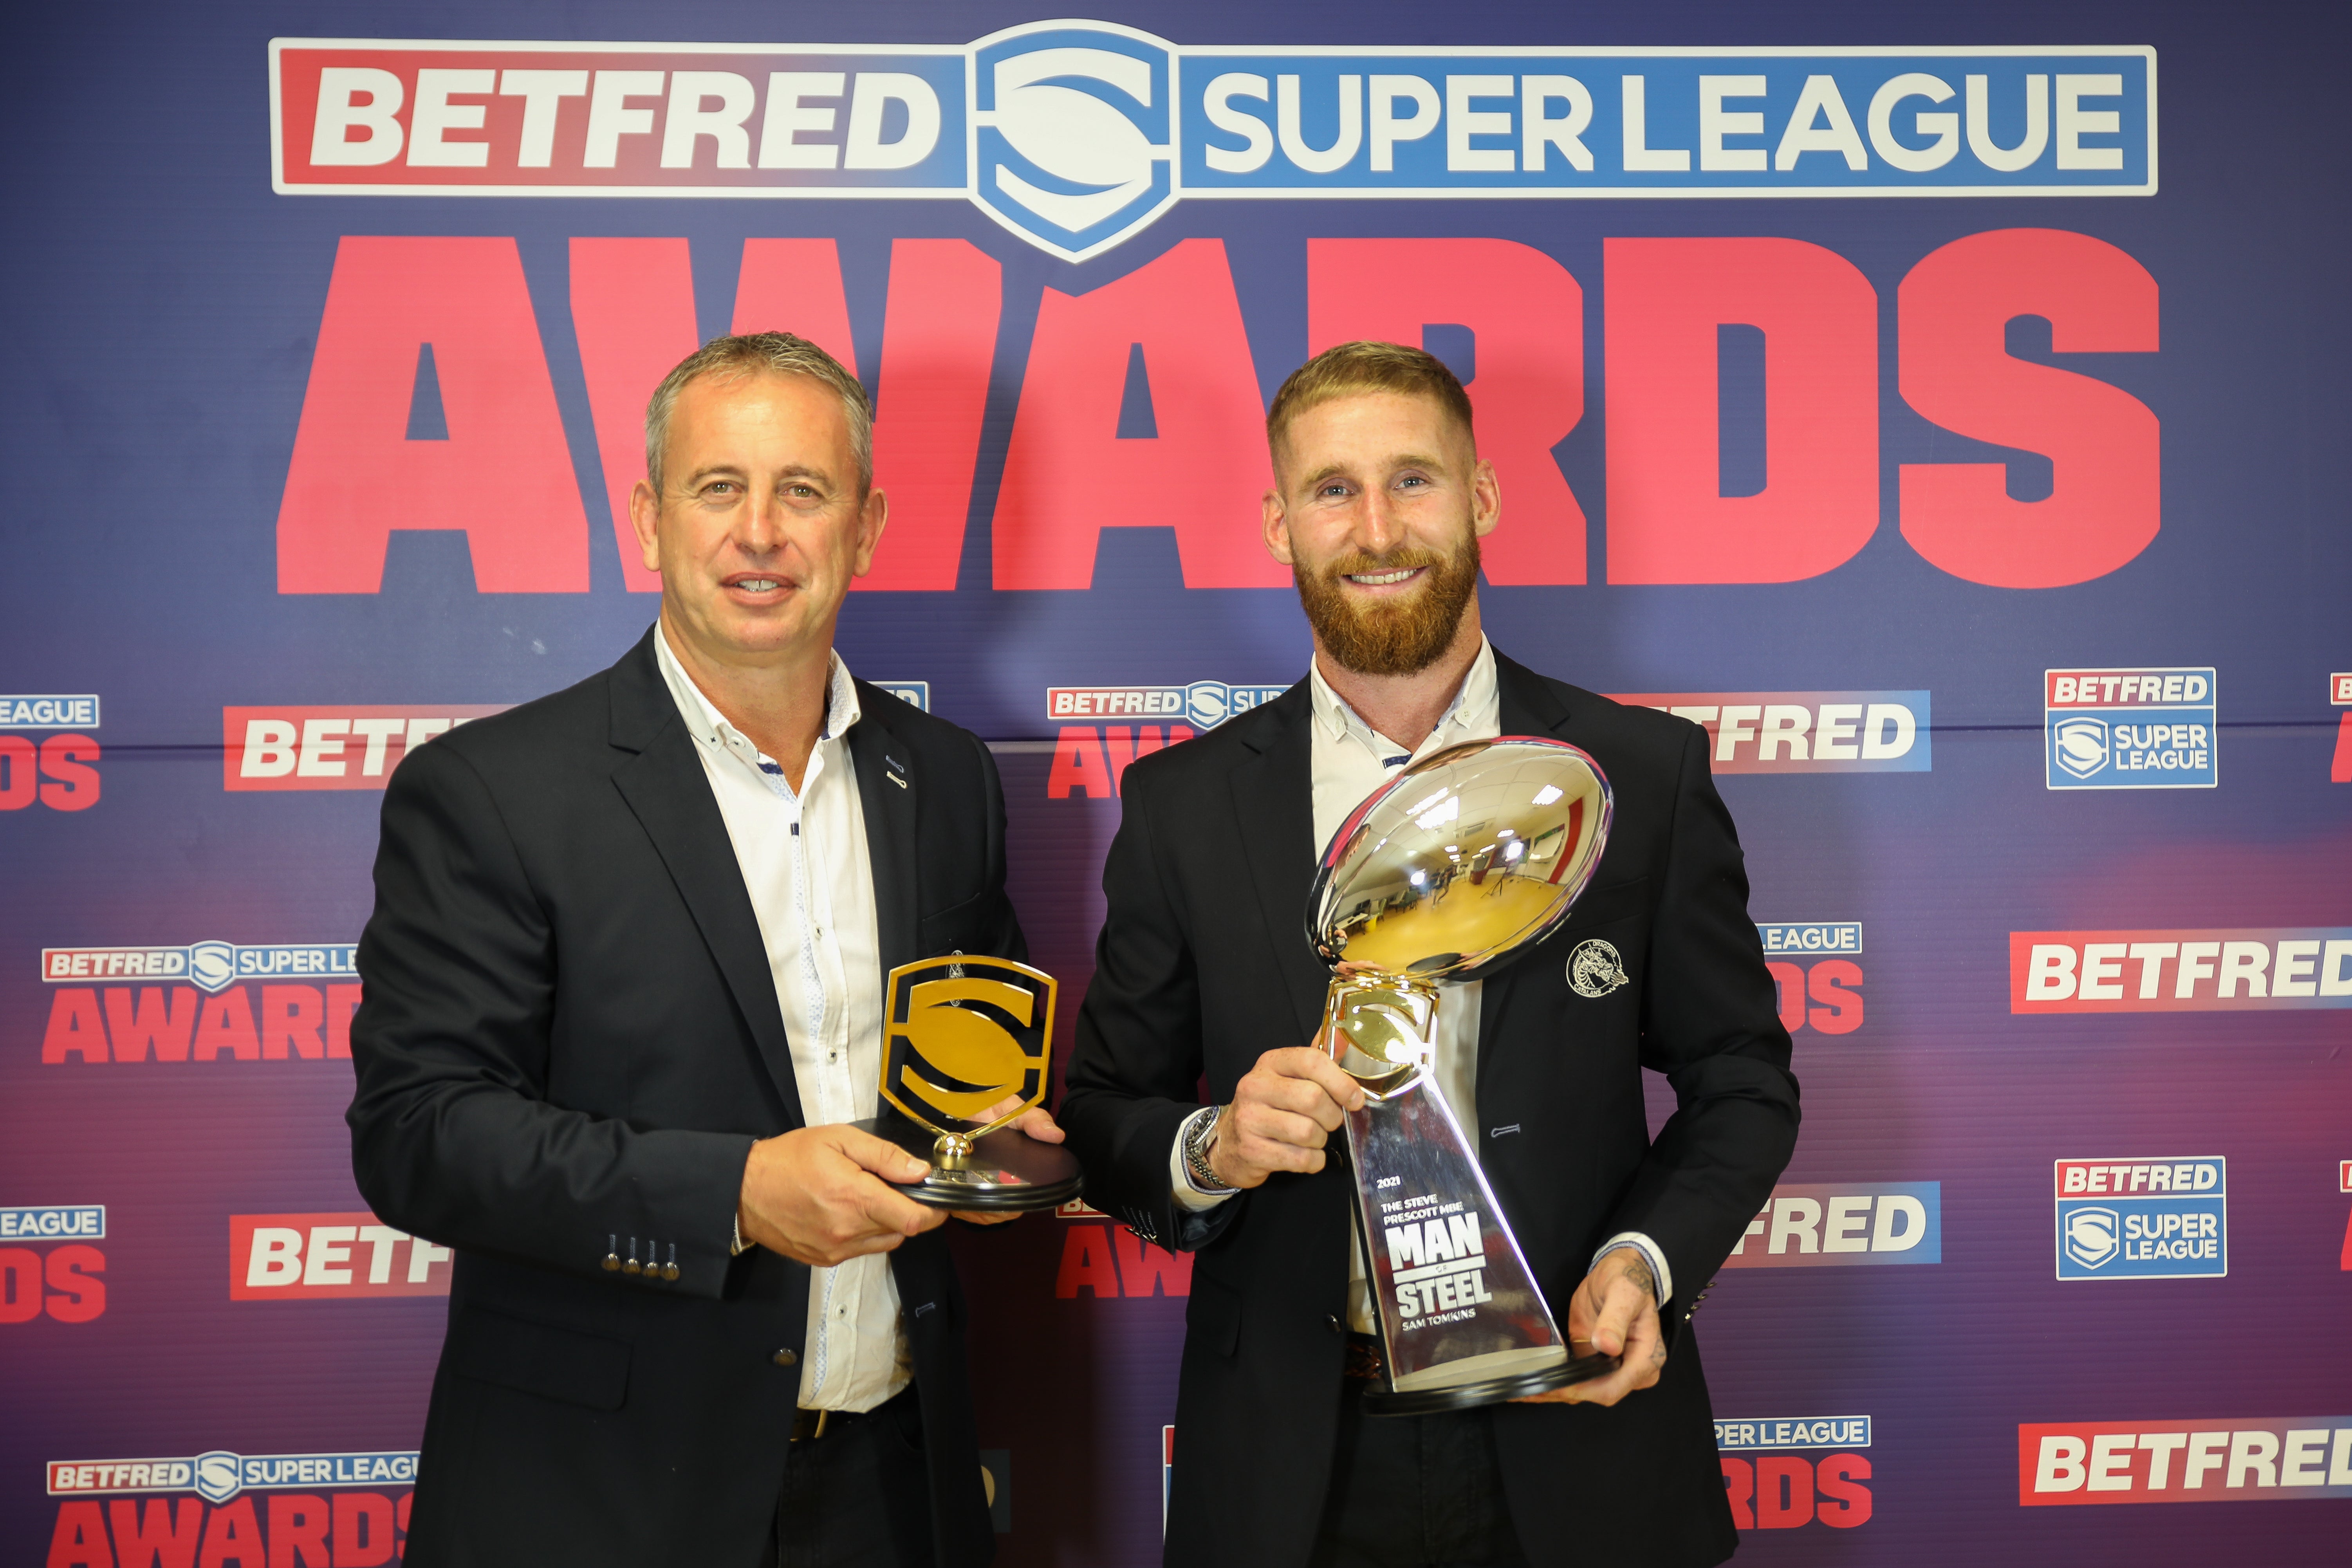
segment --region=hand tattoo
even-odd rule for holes
[[[1654,1303],[1657,1299],[1657,1290],[1654,1274],[1644,1258],[1634,1248],[1629,1247],[1616,1249],[1628,1258],[1625,1277],[1651,1297]]]

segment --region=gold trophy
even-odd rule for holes
[[[1612,1370],[1618,1360],[1568,1342],[1546,1305],[1456,1118],[1431,1075],[1443,983],[1479,978],[1540,942],[1562,922],[1596,868],[1608,835],[1613,799],[1604,774],[1581,749],[1544,739],[1509,737],[1445,749],[1408,768],[1360,805],[1323,853],[1309,905],[1308,937],[1333,973],[1318,1042],[1366,1091],[1368,1103],[1345,1122],[1357,1187],[1355,1213],[1376,1308],[1386,1385],[1362,1396],[1367,1415],[1414,1415],[1500,1402],[1583,1381]]]
[[[858,1125],[895,1142],[930,1166],[921,1180],[898,1186],[909,1198],[929,1205],[953,1209],[1017,1211],[1055,1206],[1076,1196],[1084,1185],[1077,1161],[1066,1149],[1030,1138],[1008,1125],[1044,1099],[1049,1081],[1055,981],[1039,970],[1009,960],[957,954],[904,964],[889,973],[879,1095],[890,1110]],[[1017,1103],[984,1123],[974,1120],[1010,1097]]]

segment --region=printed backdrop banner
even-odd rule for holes
[[[0,421],[13,499],[0,604],[0,1560],[58,1564],[384,1563],[403,1542],[451,1264],[446,1243],[383,1225],[353,1189],[342,1119],[380,789],[411,750],[604,668],[643,634],[659,590],[626,537],[648,390],[703,337],[785,326],[828,347],[873,387],[890,530],[840,626],[850,668],[985,737],[1008,788],[1013,893],[1039,963],[1083,994],[1124,768],[1277,696],[1309,658],[1295,594],[1257,541],[1265,400],[1309,353],[1360,336],[1423,343],[1462,374],[1505,497],[1482,599],[1496,646],[1536,668],[1703,725],[1740,833],[1807,1108],[1801,1146],[1698,1316],[1742,1556],[1779,1563],[2336,1562],[2352,1524],[2352,461],[2340,7],[2092,3],[1632,6],[1120,5],[1059,20],[1008,5],[133,5],[20,16],[0,138],[10,148]],[[1002,1562],[1118,1568],[1155,1562],[1191,1265],[1081,1205],[960,1237]]]

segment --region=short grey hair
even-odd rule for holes
[[[664,453],[669,424],[678,397],[687,384],[708,374],[740,379],[761,374],[804,376],[831,388],[841,400],[856,466],[861,497],[871,489],[873,476],[871,402],[857,377],[816,343],[787,331],[765,331],[719,337],[709,341],[671,370],[653,393],[646,413],[646,473],[658,502],[662,490]]]

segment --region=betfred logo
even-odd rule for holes
[[[1715,692],[1612,694],[1614,701],[1658,709],[1703,725],[1712,741],[1713,771],[1717,773],[1931,772],[1932,755],[1930,692],[1908,691]]]
[[[55,987],[40,1057],[44,1064],[159,1061],[348,1059],[350,1022],[362,999],[352,943],[245,945],[211,940],[185,946],[44,949],[40,977]],[[132,983],[114,985],[75,984],[106,979]]]
[[[2021,1424],[2018,1428],[2019,1500],[2021,1506],[2128,1503],[2266,1501],[2352,1497],[2352,1415],[2294,1418],[2161,1422]]]
[[[2048,670],[2044,671],[2046,784],[2049,789],[2201,788],[2217,785],[2216,671],[2206,667]]]
[[[0,729],[95,730],[100,726],[100,699],[95,695],[0,695]]]
[[[60,1500],[47,1562],[60,1568],[118,1563],[210,1564],[386,1564],[404,1555],[418,1457],[413,1450],[251,1456],[216,1450],[189,1457],[48,1462],[45,1467],[47,1494]]]
[[[47,1466],[47,1490],[52,1496],[191,1490],[214,1504],[226,1503],[243,1491],[313,1488],[333,1490],[354,1486],[414,1484],[417,1456],[415,1451],[376,1451],[350,1453],[247,1456],[217,1450],[184,1458],[50,1461]]]
[[[930,689],[929,681],[898,681],[877,680],[870,684],[923,711],[930,711]]]
[[[1181,741],[1274,700],[1289,688],[1276,685],[1234,685],[1215,681],[1198,681],[1188,684],[1047,689],[1045,715],[1059,725],[1047,785],[1047,799],[1117,798],[1127,766],[1139,758]],[[1112,723],[1071,722],[1092,720],[1122,720]]]
[[[227,707],[223,709],[224,784],[229,791],[381,789],[393,770],[410,751],[460,723],[504,710],[502,705],[444,705],[431,708],[398,706],[289,707]]]
[[[370,1212],[270,1215],[233,1215],[230,1219],[229,1297],[235,1300],[277,1300],[397,1296],[447,1296],[452,1250],[382,1225]]]
[[[1940,1182],[1783,1184],[1747,1228],[1724,1265],[1728,1268],[1940,1263]]]
[[[89,1243],[105,1239],[106,1212],[103,1205],[0,1207],[0,1325],[25,1323],[45,1316],[58,1322],[81,1323],[103,1315],[106,1306],[103,1251]],[[34,1249],[46,1244],[47,1253]]]
[[[1759,922],[1758,931],[1777,990],[1780,1022],[1792,1036],[1809,1026],[1825,1035],[1847,1035],[1860,1028],[1865,1018],[1864,967],[1855,961],[1863,952],[1863,928],[1861,922]]]
[[[1794,1529],[1814,1522],[1834,1529],[1854,1528],[1871,1520],[1874,1500],[1865,1483],[1873,1474],[1870,1458],[1855,1450],[1871,1447],[1873,1421],[1869,1415],[1718,1419],[1714,1423],[1720,1464],[1736,1526],[1742,1530]],[[1807,1450],[1840,1449],[1817,1459],[1806,1457]]]
[[[2056,1276],[2059,1280],[2221,1278],[2228,1274],[2226,1159],[2218,1156],[2157,1160],[2058,1160],[2054,1162]]]
[[[296,977],[356,979],[355,943],[239,945],[215,940],[179,947],[43,949],[41,956],[42,979],[52,984],[88,979],[184,980],[215,995],[240,980]]]
[[[102,753],[100,742],[88,733],[73,732],[41,737],[0,733],[0,811],[18,810],[38,804],[54,810],[75,811],[96,805],[100,794],[100,775],[95,767]],[[96,695],[0,695],[0,730],[93,731],[100,727],[100,701]]]
[[[1233,685],[1216,681],[1198,681],[1184,685],[1047,689],[1046,718],[1056,722],[1115,720],[1184,724],[1196,732],[1214,727],[1227,719],[1274,700],[1289,688],[1283,685]]]
[[[2273,929],[2072,931],[2012,931],[2010,935],[2011,1014],[2295,1009],[2352,1007],[2352,928],[2277,928]]]

